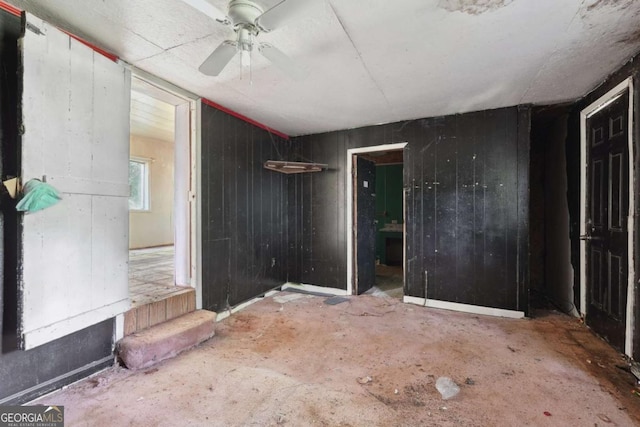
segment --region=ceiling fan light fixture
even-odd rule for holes
[[[241,64],[243,68],[247,68],[251,66],[251,58],[250,51],[248,50],[244,50],[244,48],[241,52]]]
[[[251,65],[251,52],[253,48],[253,38],[255,31],[255,29],[249,26],[243,26],[237,29],[238,36],[237,41],[237,46],[241,53],[241,64],[243,68],[250,67]]]

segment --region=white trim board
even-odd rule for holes
[[[96,309],[92,309],[79,315],[59,321],[55,323],[42,327],[33,330],[23,331],[23,337],[25,349],[31,349],[49,342],[53,340],[58,339],[70,334],[69,330],[76,331],[83,329],[87,324],[94,325],[99,322],[95,319],[111,319],[129,310],[131,301],[127,298]],[[114,339],[116,331],[114,327]]]
[[[201,201],[201,97],[156,76],[138,68],[124,61],[118,61],[132,72],[132,76],[156,88],[158,93],[164,93],[162,101],[174,105],[177,114],[178,107],[188,105],[188,136],[189,140],[185,147],[189,154],[189,163],[188,168],[191,175],[189,179],[187,201],[190,209],[186,219],[189,223],[188,231],[189,237],[183,256],[188,258],[186,274],[190,276],[189,285],[196,290],[196,309],[203,309],[202,272],[202,243],[200,233],[202,221],[200,209]],[[175,267],[179,264],[175,261]]]
[[[216,322],[219,322],[225,319],[251,305],[266,298],[277,294],[282,291],[286,291],[289,289],[313,293],[321,293],[329,295],[347,296],[346,290],[317,286],[316,285],[302,284],[288,282],[281,286],[281,291],[275,290],[270,291],[261,296],[256,297],[240,304],[228,310],[218,313],[216,317]]]
[[[219,322],[242,310],[255,303],[262,300],[267,297],[275,295],[280,292],[276,290],[272,290],[267,292],[263,295],[256,297],[244,302],[237,305],[230,309],[216,314],[216,318],[215,322]]]
[[[288,289],[293,289],[308,292],[320,293],[330,295],[339,296],[343,296],[350,295],[347,290],[340,289],[307,284],[300,284],[287,282],[281,288],[282,291],[286,291]]]
[[[628,155],[629,163],[629,201],[628,224],[628,277],[625,340],[625,355],[632,357],[633,343],[635,288],[634,290],[635,278],[634,263],[635,255],[633,250],[634,246],[634,224],[633,211],[635,204],[635,199],[633,183],[636,174],[633,161],[635,153],[634,148],[633,134],[634,113],[633,109],[634,103],[634,89],[633,78],[630,76],[580,112],[581,164],[580,217],[580,235],[586,235],[586,204],[587,184],[586,179],[588,166],[586,149],[587,145],[586,123],[587,119],[608,106],[628,90],[629,94],[628,131],[628,137],[629,151]],[[586,241],[580,240],[580,312],[582,316],[586,315],[587,304],[586,287]]]
[[[200,99],[200,96],[175,85],[163,79],[134,66],[122,60],[117,61],[132,72],[133,76],[150,84],[180,100],[181,99],[187,101]],[[164,99],[165,102],[173,103],[176,102],[169,99]]]
[[[109,355],[66,373],[45,381],[6,397],[0,400],[0,405],[3,405],[11,401],[39,390],[45,389],[49,386],[60,382],[66,379],[90,370],[96,367],[114,360],[114,355]],[[112,366],[105,366],[105,367],[93,373],[87,377],[83,376],[72,382],[61,387],[63,388],[84,381],[89,378],[92,378],[110,368]],[[45,394],[35,397],[31,401],[23,403],[23,405],[31,405],[36,404],[35,402],[40,401],[60,391],[59,387]]]
[[[347,150],[345,184],[347,191],[347,198],[346,202],[347,210],[347,225],[346,229],[347,235],[347,289],[345,294],[335,294],[338,295],[351,295],[354,293],[353,284],[353,210],[353,181],[352,177],[353,169],[353,155],[383,151],[404,149],[408,144],[408,142],[396,143],[349,149]]]
[[[408,296],[403,296],[403,302],[431,308],[450,310],[455,311],[489,316],[520,319],[525,317],[525,313],[521,311],[517,311],[464,304],[437,300]]]
[[[193,167],[191,105],[190,101],[174,106],[174,169],[173,190],[174,194],[173,203],[174,252],[174,284],[181,286],[193,286],[192,273],[192,244],[193,237],[191,233],[195,226],[191,213],[192,209],[192,182],[195,171]]]
[[[124,321],[125,313],[119,313],[114,319],[114,336],[112,346],[112,350],[115,350],[116,344],[119,341],[124,337]]]
[[[192,136],[194,139],[192,146],[194,151],[192,161],[195,161],[194,170],[194,180],[192,180],[192,189],[195,193],[195,200],[192,200],[192,209],[191,213],[194,226],[192,230],[192,285],[196,290],[196,309],[203,309],[202,268],[202,237],[201,233],[202,227],[202,197],[201,193],[202,183],[202,176],[201,153],[202,142],[201,138],[202,130],[201,126],[202,122],[202,104],[200,99],[191,103],[192,111]]]

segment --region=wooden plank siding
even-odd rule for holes
[[[203,308],[218,311],[233,306],[283,284],[286,280],[288,267],[287,252],[287,208],[286,175],[264,169],[263,165],[266,160],[282,160],[287,148],[285,139],[206,104],[202,104],[202,261]]]
[[[502,109],[402,122],[293,138],[289,155],[292,160],[302,159],[329,164],[329,171],[292,177],[288,183],[289,258],[291,262],[287,280],[347,290],[346,265],[347,261],[346,230],[346,157],[348,149],[403,142],[409,142],[404,151],[404,190],[406,194],[407,260],[405,295],[425,298],[425,275],[429,276],[428,298],[446,301],[528,312],[528,166],[529,108],[510,107]]]

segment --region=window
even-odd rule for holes
[[[149,163],[147,160],[137,159],[130,159],[129,166],[129,184],[130,188],[129,205],[129,210],[148,211],[149,209]]]

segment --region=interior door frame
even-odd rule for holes
[[[347,150],[346,167],[347,172],[345,177],[346,181],[347,195],[347,262],[347,295],[353,295],[355,290],[354,281],[355,280],[353,267],[355,246],[354,245],[353,236],[354,194],[353,165],[353,157],[359,154],[363,154],[375,152],[395,150],[402,150],[407,146],[408,142],[403,142],[349,149]],[[403,255],[405,252],[404,247],[407,245],[403,237]],[[406,221],[403,232],[403,236],[406,234]],[[403,271],[406,263],[403,259]],[[403,276],[403,285],[404,283],[404,274]]]
[[[200,194],[201,182],[201,165],[200,161],[201,155],[201,110],[200,97],[145,71],[129,65],[133,77],[140,79],[184,101],[184,104],[176,105],[176,115],[180,107],[188,105],[189,114],[190,162],[189,170],[191,178],[189,182],[189,190],[188,199],[190,207],[189,218],[189,266],[190,286],[196,290],[196,309],[202,309],[202,293],[201,266],[202,252],[201,241],[198,237],[201,229],[201,220],[199,206],[201,206]]]
[[[634,287],[635,279],[634,262],[635,256],[634,252],[635,228],[633,213],[635,204],[634,185],[635,170],[634,165],[633,117],[634,93],[633,78],[630,76],[580,112],[581,162],[580,216],[580,235],[586,235],[586,228],[587,208],[586,204],[587,188],[587,172],[588,168],[587,159],[587,120],[613,102],[628,91],[629,95],[628,131],[629,191],[629,210],[627,214],[628,222],[628,277],[626,315],[625,338],[625,345],[624,350],[626,355],[631,357],[633,349],[633,340],[635,293]],[[584,318],[587,313],[587,244],[586,240],[580,240],[580,313]]]

